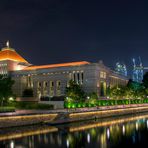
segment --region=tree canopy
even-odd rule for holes
[[[12,77],[5,77],[2,75],[0,75],[0,98],[1,102],[5,101],[6,103],[8,100],[8,98],[13,96],[12,87],[14,83],[14,81],[10,78]]]
[[[69,81],[69,85],[70,86],[66,87],[66,97],[68,97],[74,101],[79,101],[84,99],[85,95],[85,94],[80,85],[75,82],[71,80]]]
[[[142,81],[145,88],[147,89],[148,87],[148,72],[146,72],[143,77],[143,81]]]
[[[115,99],[136,99],[145,98],[146,96],[146,90],[143,84],[144,83],[141,83],[135,82],[130,79],[126,86],[114,86],[114,87],[110,89],[109,94],[110,98]]]

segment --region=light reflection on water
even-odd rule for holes
[[[37,148],[44,148],[48,147],[53,148],[59,148],[57,147],[64,148],[82,148],[80,147],[87,148],[91,147],[95,148],[98,147],[102,148],[115,147],[126,147],[127,145],[131,147],[137,145],[142,147],[142,144],[148,144],[148,113],[143,113],[145,114],[140,114],[132,116],[125,116],[113,118],[108,118],[94,121],[94,120],[69,124],[62,125],[55,127],[50,126],[46,125],[31,126],[5,129],[0,129],[0,148]]]

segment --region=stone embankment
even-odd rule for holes
[[[53,121],[48,121],[48,123],[52,125],[59,124],[74,122],[79,121],[94,119],[97,119],[111,117],[127,115],[131,114],[135,114],[144,112],[148,112],[148,104],[139,104],[137,105],[123,105],[113,106],[101,107],[97,108],[97,107],[92,108],[72,109],[68,111],[65,113],[59,113]]]
[[[54,120],[54,118],[58,115],[56,114],[38,114],[36,115],[22,115],[14,116],[0,117],[0,128],[4,128],[8,127],[19,126],[30,125],[43,123],[43,122],[48,120],[49,122]]]
[[[119,116],[131,114],[134,114],[144,112],[148,112],[148,104],[137,104],[135,105],[120,105],[116,106],[98,107],[88,108],[68,109],[57,110],[45,111],[21,111],[14,113],[10,114],[4,114],[0,115],[0,128],[2,128],[16,126],[30,125],[34,124],[47,123],[52,125],[59,124],[67,123],[85,120],[101,118]]]

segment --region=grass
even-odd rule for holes
[[[0,107],[0,113],[10,112],[14,112],[15,111],[15,107],[5,106],[4,107]]]

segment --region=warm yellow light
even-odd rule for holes
[[[119,124],[127,122],[136,120],[146,118],[148,118],[148,115],[140,115],[142,116],[130,117],[125,118],[125,117],[122,119],[116,119],[109,121],[102,121],[104,122],[100,121],[99,123],[92,123],[87,125],[83,125],[75,127],[70,127],[69,131],[71,132],[80,131],[96,127],[109,126],[117,124]]]
[[[55,127],[46,127],[44,130],[44,128],[32,130],[30,131],[24,131],[20,133],[13,133],[9,135],[5,135],[4,133],[4,135],[0,135],[0,141],[5,140],[11,139],[24,137],[29,136],[41,134],[49,133],[50,132],[55,132],[59,130]]]
[[[21,62],[25,63],[29,63],[23,58],[14,50],[12,49],[11,51],[11,48],[7,48],[7,47],[3,49],[0,51],[0,61],[9,60]]]
[[[13,101],[14,99],[15,98],[11,97],[10,96],[9,101]]]
[[[75,62],[67,63],[53,64],[47,65],[33,66],[28,67],[23,70],[30,70],[41,69],[45,69],[43,68],[47,69],[45,68],[51,68],[62,67],[73,66],[77,66],[89,64],[91,63],[85,61],[81,61],[79,62]]]

